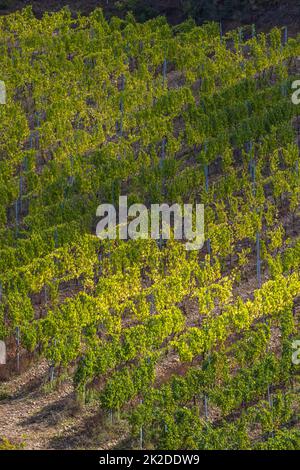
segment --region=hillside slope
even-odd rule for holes
[[[62,7],[68,5],[75,15],[77,11],[87,15],[97,7],[101,7],[107,16],[116,15],[123,17],[130,9],[134,13],[137,19],[141,21],[160,15],[165,15],[171,23],[177,24],[192,16],[200,24],[207,20],[212,21],[222,20],[225,30],[244,24],[256,23],[258,30],[265,31],[274,26],[288,26],[291,34],[295,34],[300,28],[300,0],[255,0],[249,1],[225,0],[121,0],[7,0],[0,0],[0,14],[6,14],[32,4],[34,12],[40,17],[45,11],[57,11]]]

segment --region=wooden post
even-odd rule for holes
[[[16,347],[17,345],[16,355],[17,371],[19,374],[20,370],[20,329],[17,325],[16,330]]]
[[[143,426],[141,426],[140,429],[140,450],[143,450],[143,446],[144,442],[143,443],[144,438],[143,433]],[[140,404],[143,404],[143,400],[140,400]]]
[[[287,87],[286,82],[283,82],[281,85],[281,95],[284,97],[288,96],[287,95]]]
[[[204,167],[205,185],[205,191],[208,192],[209,188],[209,167],[205,159]],[[204,150],[205,154],[207,154],[208,148],[207,142],[205,142],[204,146]]]
[[[58,248],[58,233],[57,226],[54,231],[54,238],[55,248]]]
[[[140,432],[140,450],[143,450],[143,428],[141,425]]]
[[[208,398],[205,394],[204,396],[204,409],[205,419],[208,420]]]
[[[257,280],[258,286],[260,289],[262,284],[261,273],[261,265],[260,246],[260,234],[261,233],[257,232],[256,237],[256,242],[257,260]]]
[[[19,184],[19,197],[20,213],[22,210],[22,204],[23,188],[23,179],[22,175],[20,175]]]
[[[288,41],[288,28],[286,25],[284,28],[284,45],[286,45]]]
[[[18,198],[15,202],[15,227],[16,237],[18,237],[19,229],[19,201]]]
[[[121,95],[119,107],[121,115],[120,120],[120,124],[119,135],[121,138],[123,134],[123,130],[124,112],[124,99]],[[123,92],[125,89],[125,78],[123,74],[122,73],[121,82],[121,91]]]
[[[208,165],[206,164],[204,164],[204,168],[205,182],[205,191],[208,192],[209,190],[209,172]]]
[[[165,136],[162,141],[161,156],[160,163],[160,167],[161,171],[163,170],[164,160],[165,162],[166,151],[167,139]],[[165,195],[165,180],[163,176],[162,181],[162,195]]]
[[[239,40],[240,45],[243,41],[243,27],[241,27],[238,29],[239,39]]]
[[[163,87],[165,87],[167,80],[167,60],[165,57],[163,64]]]
[[[52,361],[50,367],[50,372],[49,377],[50,375],[50,383],[52,383],[54,379],[55,371],[55,363],[56,362]],[[56,347],[56,339],[54,339],[54,347]]]
[[[269,406],[271,407],[273,406],[273,402],[271,393],[270,389],[270,385],[268,385],[267,390],[267,394]]]

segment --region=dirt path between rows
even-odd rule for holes
[[[105,433],[102,418],[96,403],[82,407],[76,403],[72,383],[68,378],[61,384],[53,389],[47,389],[47,381],[49,369],[46,360],[34,365],[21,375],[14,378],[7,384],[0,384],[0,393],[3,397],[0,401],[0,437],[4,437],[16,445],[20,445],[26,449],[38,450],[45,449],[71,449],[78,448],[109,449],[115,447],[126,432],[122,427],[122,423],[115,423],[110,426],[105,425]]]

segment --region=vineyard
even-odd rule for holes
[[[78,407],[80,413],[94,413],[103,430],[108,429],[115,448],[130,449],[266,450],[300,449],[300,366],[293,361],[293,342],[300,339],[300,156],[300,105],[292,104],[293,82],[300,79],[300,36],[290,38],[286,27],[258,34],[254,25],[223,33],[222,24],[211,22],[197,27],[192,19],[173,27],[162,17],[138,24],[130,13],[125,19],[105,20],[101,10],[74,19],[67,8],[37,20],[29,8],[0,18],[0,78],[6,85],[6,105],[0,105],[0,339],[7,345],[7,365],[0,365],[0,440],[21,444],[6,428],[17,398],[9,394],[9,384],[43,364],[42,397],[58,392],[68,380],[73,407]],[[96,209],[101,202],[117,205],[120,195],[128,195],[128,204],[205,204],[205,245],[200,251],[187,251],[183,242],[174,239],[100,240],[96,235]],[[98,448],[111,445],[97,440],[88,446]],[[74,439],[67,445],[74,449],[83,446]],[[113,435],[116,428],[125,430],[120,439]]]

